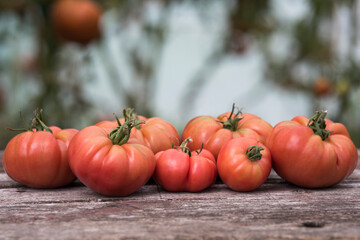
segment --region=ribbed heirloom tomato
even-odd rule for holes
[[[67,154],[68,145],[73,136],[79,131],[75,129],[61,129],[55,126],[47,127],[42,120],[41,113],[36,111],[34,114],[35,117],[31,126],[25,123],[26,131],[17,135],[9,141],[5,149],[3,159],[3,164],[5,172],[14,180],[27,186],[34,188],[54,188],[64,186],[73,182],[76,178],[69,166]]]
[[[113,129],[94,126],[90,126],[83,129],[75,135],[70,144],[68,151],[70,167],[81,182],[94,191],[100,194],[108,196],[126,196],[136,191],[146,183],[151,177],[154,171],[156,162],[152,150],[144,145],[127,143],[130,137],[130,131],[135,125],[135,121],[126,121],[120,126]]]
[[[239,110],[235,115],[235,105],[233,105],[232,110],[233,111],[222,114],[216,118],[212,116],[199,116],[194,118],[187,123],[183,131],[182,138],[183,142],[186,138],[191,137],[194,141],[188,146],[192,150],[200,149],[202,145],[213,154],[216,159],[222,146],[233,138],[242,137],[246,137],[253,138],[263,143],[264,143],[268,135],[271,131],[272,127],[269,123],[255,115],[247,113],[241,113]]]
[[[264,145],[256,140],[251,138],[240,137],[240,138],[233,139],[224,145],[220,151],[217,161],[218,174],[223,182],[231,189],[237,191],[250,191],[255,189],[262,185],[265,182],[269,175],[272,167],[271,155],[269,149]]]
[[[170,149],[160,152],[155,155],[156,163],[156,169],[153,176],[154,180],[167,191],[180,192],[178,191],[198,192],[210,187],[215,181],[217,177],[216,161],[213,155],[205,149],[191,152],[185,145],[192,140],[189,138],[182,143],[178,149]]]
[[[355,169],[357,164],[358,154],[357,150],[345,126],[340,123],[335,123],[325,118],[327,112],[316,112],[314,116],[309,119],[303,116],[298,116],[289,121],[284,121],[277,124],[270,135],[267,140],[267,145],[270,149],[273,160],[273,168],[284,179],[289,182],[302,187],[313,188],[329,187],[340,182],[350,175]]]
[[[146,118],[142,116],[137,115],[134,111],[135,110],[130,108],[124,110],[124,117],[119,120],[121,124],[128,120],[132,120],[136,122],[134,127],[131,132],[129,143],[137,143],[142,144],[149,147],[155,154],[160,151],[163,151],[172,148],[172,146],[180,141],[180,137],[178,132],[174,126],[168,122],[158,117]],[[94,125],[96,126],[108,128],[114,128],[118,126],[118,122],[116,121],[103,121]]]

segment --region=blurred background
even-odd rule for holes
[[[21,128],[20,110],[28,123],[31,119],[33,110],[38,107],[43,109],[46,123],[64,128],[81,128],[99,121],[113,118],[113,111],[121,115],[122,108],[133,107],[140,115],[161,117],[170,122],[181,132],[187,121],[198,115],[217,115],[230,110],[233,102],[245,112],[256,114],[273,125],[283,120],[288,120],[297,115],[312,116],[314,111],[328,109],[328,119],[344,123],[348,128],[356,146],[360,147],[360,12],[360,1],[350,0],[325,1],[321,0],[199,0],[195,1],[181,0],[168,1],[164,0],[101,0],[97,1],[85,0],[0,0],[0,149],[4,149],[10,138],[17,134],[5,128]]]

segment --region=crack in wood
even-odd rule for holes
[[[310,228],[321,228],[325,226],[325,223],[324,222],[314,221],[305,221],[307,222],[303,222],[302,225],[303,227]]]

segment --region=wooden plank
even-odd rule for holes
[[[71,187],[53,190],[35,190],[22,187],[0,189],[0,231],[7,237],[11,238],[26,237],[25,233],[29,231],[31,238],[45,239],[50,236],[54,239],[95,239],[146,238],[150,236],[155,239],[176,237],[181,239],[196,238],[252,238],[259,237],[288,238],[296,237],[302,239],[313,237],[328,238],[344,237],[355,238],[360,237],[360,207],[359,182],[353,181],[346,181],[336,187],[320,190],[313,190],[301,189],[283,182],[266,183],[257,191],[246,193],[240,193],[232,191],[222,184],[215,185],[208,190],[198,194],[184,193],[171,193],[158,189],[156,185],[148,185],[129,197],[121,198],[111,198],[99,196],[80,184],[76,184]],[[61,232],[61,236],[55,232]]]
[[[167,192],[155,185],[146,185],[130,196],[121,198],[104,197],[93,192],[78,181],[67,187],[49,190],[42,190],[27,188],[13,181],[4,173],[0,173],[0,239],[155,239],[257,239],[261,238],[288,239],[360,239],[360,171],[359,166],[350,177],[340,184],[334,187],[318,190],[303,189],[286,183],[273,172],[265,184],[255,191],[243,193],[231,191],[225,185],[220,183],[201,193],[173,193]]]

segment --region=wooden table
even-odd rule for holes
[[[257,239],[261,238],[278,239],[360,239],[360,168],[358,163],[358,167],[350,177],[337,186],[320,190],[313,190],[298,188],[285,182],[272,172],[267,182],[256,191],[244,193],[231,191],[224,184],[218,183],[206,191],[199,193],[173,193],[167,192],[154,185],[147,184],[131,196],[120,198],[113,198],[101,196],[93,192],[78,181],[68,187],[51,190],[38,190],[25,187],[9,179],[0,166],[0,239],[100,239],[104,240],[127,239]]]

